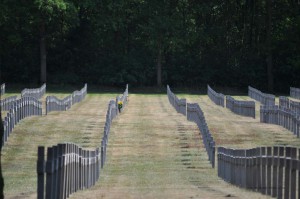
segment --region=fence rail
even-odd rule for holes
[[[0,104],[2,112],[3,111],[9,111],[9,109],[11,109],[16,101],[17,100],[17,96],[11,96],[0,100]]]
[[[255,102],[253,101],[244,101],[236,100],[232,97],[230,96],[226,96],[226,108],[227,108],[233,112],[239,115],[250,117],[256,118],[255,117]]]
[[[197,125],[199,129],[202,136],[202,139],[208,155],[208,158],[213,168],[214,168],[215,164],[215,143],[213,138],[210,132],[206,122],[204,114],[200,107],[197,103],[187,103],[187,120],[190,121],[195,122]]]
[[[46,114],[53,111],[64,111],[68,110],[71,106],[70,106],[72,103],[72,96],[70,95],[63,99],[59,99],[55,96],[47,96],[46,99]]]
[[[290,96],[297,99],[300,99],[300,88],[290,87]]]
[[[5,117],[3,122],[4,130],[2,146],[4,146],[4,143],[7,142],[9,136],[15,126],[16,125],[24,118],[36,115],[42,115],[42,102],[38,101],[36,98],[32,97],[23,97],[23,98],[16,100],[12,105],[8,112],[6,117]]]
[[[128,102],[128,83],[124,92],[121,97],[117,96],[116,99],[116,101],[112,100],[109,103],[107,112],[106,116],[106,120],[104,128],[104,131],[101,143],[101,167],[102,169],[105,164],[106,160],[106,153],[108,144],[108,140],[110,132],[111,124],[113,120],[119,113],[118,106],[118,102],[121,101],[122,101],[123,105],[121,110],[120,111],[122,112],[126,106]]]
[[[299,115],[300,113],[300,102],[296,101],[294,101],[286,97],[282,96],[280,96],[279,99],[279,106],[282,107],[287,108]]]
[[[172,92],[169,86],[167,86],[167,94],[170,104],[174,107],[177,112],[186,115],[188,121],[191,121],[196,123],[202,136],[202,139],[208,155],[208,159],[210,162],[213,168],[214,168],[215,164],[215,143],[206,123],[204,115],[200,107],[197,103],[186,103],[186,99],[181,99],[179,100],[176,95]]]
[[[21,93],[21,98],[26,97],[33,97],[37,99],[39,99],[45,94],[46,90],[46,84],[44,84],[39,88],[29,89],[27,88],[23,89]]]
[[[93,186],[99,178],[100,174],[100,157],[99,148],[93,151],[85,150],[76,145],[72,143],[67,143],[63,144],[59,144],[52,147],[48,147],[47,152],[47,160],[45,161],[45,151],[44,147],[39,147],[38,150],[37,173],[38,177],[38,199],[44,198],[44,194],[46,199],[57,199],[66,198],[73,193],[79,190]],[[46,186],[45,183],[45,175],[46,177]]]
[[[105,165],[106,159],[106,154],[108,143],[108,139],[111,125],[113,120],[118,114],[117,101],[111,100],[108,105],[103,135],[101,143],[101,149],[98,148],[93,151],[87,151],[72,143],[62,144],[58,144],[57,146],[49,147],[47,150],[47,160],[45,160],[45,148],[41,146],[38,150],[37,172],[38,178],[37,191],[38,189],[38,199],[63,199],[67,198],[76,191],[88,188],[94,185],[100,176],[100,170]],[[128,98],[128,84],[124,93],[119,99],[123,100],[123,110],[127,104]],[[86,93],[86,86],[82,93]]]
[[[85,84],[83,88],[79,91],[74,91],[72,95],[72,105],[73,105],[82,101],[85,97],[87,93],[87,84]]]
[[[218,176],[227,182],[243,188],[245,188],[278,198],[291,199],[300,198],[300,178],[297,177],[300,171],[300,162],[299,158],[300,152],[300,148],[277,146],[272,147],[259,147],[251,149],[231,149],[222,147],[218,147]]]
[[[55,96],[47,96],[46,99],[46,114],[47,114],[52,111],[65,111],[71,108],[71,106],[82,101],[85,97],[87,93],[87,84],[85,84],[85,86],[79,91],[75,91],[70,95],[66,97],[63,99],[59,99]]]
[[[1,83],[0,90],[0,94],[3,95],[5,94],[5,83],[3,83],[2,85]]]
[[[120,110],[121,113],[125,107],[127,103],[128,97],[128,85],[127,83],[125,91],[123,92],[122,96],[117,96],[116,99],[116,107],[118,107],[118,103],[121,102],[122,102],[122,108]]]
[[[167,86],[167,93],[169,101],[173,107],[174,107],[177,112],[182,114],[185,115],[186,115],[186,103],[187,105],[186,99],[180,99],[173,93],[168,85]]]
[[[275,105],[275,95],[264,93],[250,86],[248,86],[248,96],[260,102],[261,104],[266,105],[271,105],[269,106]]]
[[[218,93],[213,90],[208,84],[207,86],[207,94],[209,97],[215,104],[220,106],[225,107],[224,100],[224,95],[222,93]]]
[[[276,105],[272,106],[261,106],[260,109],[260,122],[262,123],[266,123],[279,125],[285,128],[290,131],[295,135],[299,138],[300,121],[299,115],[298,115],[293,111],[288,108],[281,107]]]

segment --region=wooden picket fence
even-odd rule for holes
[[[207,152],[208,158],[212,166],[213,169],[215,165],[215,143],[212,135],[209,130],[208,126],[206,122],[204,114],[200,107],[197,103],[187,103],[187,120],[190,121],[195,122],[197,125],[202,136],[202,139]]]
[[[57,97],[53,96],[47,96],[46,99],[46,114],[47,114],[52,111],[65,111],[71,108],[71,106],[84,100],[87,93],[87,84],[85,84],[85,86],[79,91],[75,91],[70,95],[66,97],[63,99],[58,99]]]
[[[262,193],[280,199],[282,198],[287,199],[291,199],[300,198],[300,148],[278,146],[274,146],[272,147],[259,147],[251,149],[229,149],[231,148],[218,147],[218,176],[227,182],[235,185],[239,187]]]
[[[126,88],[122,95],[121,96],[117,96],[116,99],[116,104],[117,106],[119,102],[122,102],[123,105],[121,109],[120,108],[121,113],[122,111],[125,107],[127,103],[128,99],[128,85],[127,83]]]
[[[1,83],[0,90],[0,94],[3,95],[5,94],[5,83],[3,83],[2,85]]]
[[[297,113],[291,110],[291,109],[275,105],[273,106],[261,106],[260,109],[260,122],[262,123],[266,123],[279,125],[287,129],[292,132],[292,133],[298,137],[299,137],[300,121],[299,115],[295,114]]]
[[[300,103],[299,101],[295,101],[283,96],[280,96],[279,99],[279,106],[282,107],[287,108],[299,115],[300,113]]]
[[[233,112],[239,115],[250,117],[256,118],[255,117],[255,102],[253,101],[244,101],[236,100],[232,97],[230,96],[226,96],[226,108],[227,108]]]
[[[4,128],[3,141],[2,146],[4,146],[4,143],[7,142],[8,138],[12,131],[15,126],[16,125],[24,118],[36,115],[41,116],[42,114],[42,103],[35,98],[33,97],[24,97],[14,101],[11,105],[6,117],[4,118],[3,123]]]
[[[87,84],[85,84],[83,88],[79,91],[74,91],[72,95],[72,105],[73,105],[82,101],[85,97],[87,93]]]
[[[167,93],[169,101],[173,107],[174,107],[177,112],[182,114],[185,115],[186,115],[186,103],[187,105],[186,99],[180,99],[173,93],[168,85],[167,86]]]
[[[290,87],[290,96],[297,99],[300,99],[300,88]]]
[[[248,96],[258,101],[262,104],[267,106],[268,104],[268,106],[271,105],[269,106],[275,105],[275,95],[264,93],[256,89],[251,87],[252,86],[248,86]]]
[[[72,95],[69,95],[63,99],[59,99],[55,96],[47,96],[46,99],[46,114],[53,111],[65,111],[71,108],[72,104]]]
[[[118,115],[117,101],[111,100],[108,105],[103,135],[101,143],[101,149],[98,148],[93,151],[84,150],[74,143],[65,143],[54,146],[47,149],[47,154],[45,157],[45,148],[41,146],[38,149],[37,173],[38,177],[38,182],[37,186],[38,194],[38,199],[64,199],[69,197],[74,192],[91,187],[96,183],[100,176],[100,170],[104,167],[106,160],[106,155],[110,130],[113,119]],[[128,101],[128,85],[126,85],[125,91],[121,97],[116,98],[123,101],[123,110],[126,106]],[[81,93],[86,93],[83,89]]]
[[[12,108],[15,103],[17,99],[17,96],[12,96],[2,99],[0,99],[0,104],[2,112],[3,111],[8,111]]]
[[[197,103],[186,103],[186,99],[178,99],[178,98],[171,90],[169,86],[167,86],[167,94],[170,104],[174,107],[177,112],[182,114],[186,116],[188,121],[191,121],[196,123],[202,136],[202,139],[208,155],[208,159],[210,162],[213,168],[214,168],[215,162],[215,143],[206,123],[205,118],[203,112],[200,107]]]
[[[38,191],[37,198],[40,199],[44,198],[51,199],[62,199],[67,198],[73,193],[79,190],[85,189],[90,187],[94,185],[99,178],[100,174],[100,155],[99,148],[93,151],[85,150],[76,145],[72,143],[64,143],[51,147],[47,147],[47,159],[45,162],[45,148],[41,146],[38,149],[37,172],[38,180]],[[46,184],[45,181],[45,174],[46,176]]]
[[[222,93],[218,93],[213,90],[208,84],[207,86],[207,94],[212,101],[217,105],[224,107],[225,107],[224,101],[225,97]]]
[[[26,97],[33,97],[37,99],[39,99],[45,94],[46,90],[46,85],[45,83],[39,88],[29,89],[27,88],[23,89],[21,93],[21,98]]]
[[[128,101],[128,85],[127,83],[125,91],[123,92],[122,96],[118,96],[116,97],[116,101],[112,100],[109,103],[107,112],[106,116],[106,120],[104,128],[104,131],[101,143],[101,167],[102,169],[105,164],[106,160],[106,153],[108,144],[108,140],[111,126],[111,124],[114,118],[119,114],[118,103],[120,101],[122,101],[123,105],[121,110],[119,111],[122,112],[127,105]]]

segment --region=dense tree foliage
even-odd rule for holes
[[[16,0],[2,0],[0,4],[0,63],[3,82],[29,82],[68,83],[85,82],[101,85],[115,85],[127,83],[134,85],[142,85],[147,86],[169,84],[176,86],[198,86],[207,84],[225,86],[245,87],[250,84],[266,90],[275,90],[280,91],[287,90],[289,86],[300,86],[300,8],[300,0],[211,0],[207,1],[189,0],[111,0],[36,0],[32,1]],[[47,70],[47,76],[42,72]]]

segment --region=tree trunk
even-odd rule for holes
[[[272,54],[271,39],[271,30],[272,26],[271,24],[272,12],[271,8],[272,0],[267,0],[266,3],[266,9],[267,13],[266,20],[266,59],[267,69],[268,85],[268,89],[271,93],[274,89],[274,85],[273,68]]]
[[[160,87],[162,86],[162,51],[160,47],[159,47],[158,51],[157,64],[157,86]]]
[[[46,49],[45,32],[45,25],[44,21],[41,22],[40,31],[40,61],[41,71],[40,82],[41,84],[46,83],[46,76],[47,72],[46,61]]]

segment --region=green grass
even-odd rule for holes
[[[239,198],[268,198],[259,194],[237,188],[226,183],[217,177],[217,169],[211,169],[197,126],[193,123],[187,121],[185,117],[177,113],[169,103],[166,94],[149,94],[130,94],[128,105],[122,114],[114,120],[109,138],[107,161],[105,167],[101,172],[100,179],[95,186],[90,189],[75,193],[69,198],[219,198],[223,198],[229,194]],[[96,92],[88,95],[86,99],[65,112],[53,112],[46,116],[27,118],[17,125],[10,137],[2,152],[2,166],[5,183],[5,192],[6,198],[36,198],[36,173],[37,147],[41,145],[48,147],[63,142],[73,142],[85,148],[94,149],[99,146],[102,139],[105,116],[109,100],[116,97],[115,93],[97,94]],[[203,111],[210,129],[218,146],[229,146],[235,148],[247,148],[265,145],[284,144],[299,147],[300,141],[288,131],[279,126],[259,123],[259,116],[255,119],[239,116],[224,108],[214,105],[206,95],[179,94],[179,97],[186,97],[189,102],[198,102]],[[53,91],[46,94],[63,97],[71,93],[57,93]],[[237,98],[242,99],[250,99],[243,96]]]
[[[36,172],[37,150],[38,146],[44,146],[46,147],[65,142],[72,142],[88,149],[94,149],[100,146],[100,142],[103,132],[105,116],[109,100],[114,99],[116,94],[99,94],[97,95],[87,95],[86,99],[82,102],[74,105],[71,109],[65,112],[52,112],[47,115],[30,117],[21,121],[14,129],[3,149],[2,154],[2,166],[5,183],[5,192],[6,198],[11,198],[19,196],[36,198]],[[66,92],[66,94],[46,93],[50,95],[54,94],[57,96],[62,97],[68,95]]]

